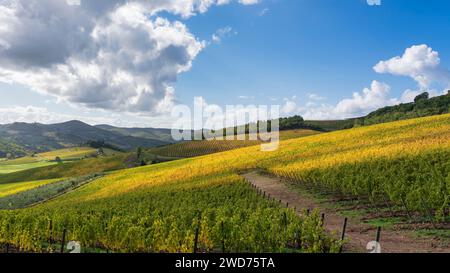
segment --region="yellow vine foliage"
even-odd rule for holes
[[[281,250],[283,238],[276,239],[277,244],[263,247],[257,243],[278,234],[285,236],[279,229],[278,221],[283,217],[279,210],[268,208],[258,199],[242,188],[243,179],[237,174],[255,169],[262,169],[273,174],[297,181],[325,187],[341,193],[367,197],[374,202],[381,196],[397,204],[405,204],[405,209],[427,211],[431,208],[437,217],[444,217],[448,212],[450,189],[450,114],[395,122],[280,141],[280,148],[273,152],[262,152],[259,145],[203,156],[113,172],[74,191],[38,206],[7,214],[12,218],[5,217],[9,230],[0,230],[0,237],[17,238],[19,233],[24,242],[50,218],[58,221],[59,229],[64,225],[71,225],[74,239],[83,238],[85,244],[95,244],[94,237],[104,245],[118,250],[186,251],[192,242],[193,232],[196,222],[192,220],[196,210],[202,210],[201,224],[204,228],[200,236],[202,246],[206,249],[212,249],[215,242],[220,241],[220,218],[236,225],[230,232],[229,243],[233,245],[235,251],[245,250],[245,246],[252,245],[251,251]],[[261,226],[265,226],[264,233],[255,237],[245,237]],[[107,229],[98,231],[100,225],[107,225]],[[245,242],[238,238],[251,238]],[[287,228],[295,228],[298,222]],[[177,227],[173,227],[174,222],[178,222]],[[24,225],[30,228],[23,230]]]

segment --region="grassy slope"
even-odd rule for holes
[[[37,162],[42,161],[49,161],[53,160],[57,157],[59,157],[63,160],[67,160],[81,158],[85,156],[91,155],[96,153],[96,149],[88,147],[77,147],[71,148],[60,149],[48,152],[38,153],[33,156],[28,156],[17,158],[18,159],[6,160],[0,163],[0,164],[5,165],[17,165]]]
[[[75,148],[70,148],[57,150],[43,153],[39,153],[33,156],[27,156],[11,160],[6,160],[0,161],[0,174],[5,174],[36,168],[54,165],[56,164],[55,159],[56,157],[60,157],[63,162],[78,160],[82,158],[96,153],[96,149],[91,148],[87,147],[77,147]]]
[[[0,164],[0,174],[7,174],[26,170],[36,168],[44,167],[54,165],[58,163],[54,162],[40,161],[42,162],[36,162],[20,164],[16,165],[10,164]]]
[[[73,200],[84,199],[94,199],[99,196],[104,197],[111,197],[135,190],[139,188],[144,188],[167,182],[175,183],[179,180],[184,181],[192,178],[205,177],[218,174],[228,174],[255,168],[262,168],[273,171],[295,167],[299,170],[325,169],[330,166],[334,167],[350,163],[368,162],[378,158],[396,158],[408,155],[412,156],[437,150],[446,151],[450,148],[450,115],[430,117],[371,126],[296,139],[287,140],[280,143],[280,149],[274,152],[261,152],[259,145],[226,152],[143,167],[119,171],[106,177],[95,183],[95,190],[86,189],[85,193]],[[82,167],[67,170],[68,176],[74,176],[90,165],[89,160],[85,160]],[[117,159],[109,158],[113,163],[117,164]],[[47,167],[41,171],[48,172]],[[64,171],[60,168],[60,174]]]
[[[104,182],[98,183],[95,192],[87,191],[83,198],[95,199],[97,194],[102,197],[119,195],[140,188],[150,187],[156,184],[171,182],[175,183],[179,180],[184,180],[218,174],[226,173],[233,173],[255,168],[262,168],[273,172],[294,167],[300,172],[315,169],[327,169],[330,165],[334,167],[350,163],[370,162],[376,159],[385,158],[394,160],[400,157],[418,155],[439,150],[444,152],[450,150],[450,115],[444,115],[359,128],[284,141],[280,143],[280,149],[275,152],[261,152],[259,145],[225,152],[134,169],[120,171],[105,178]]]
[[[436,152],[446,154],[450,153],[450,115],[438,116],[390,123],[288,140],[281,142],[280,149],[274,152],[261,152],[259,145],[215,154],[115,172],[66,195],[31,209],[22,210],[13,214],[17,221],[9,222],[10,226],[20,227],[16,232],[26,232],[31,218],[45,228],[46,219],[50,218],[59,223],[60,230],[62,223],[73,231],[71,238],[92,243],[96,239],[120,249],[128,242],[136,247],[145,246],[145,226],[151,226],[154,230],[156,221],[161,229],[159,238],[170,238],[170,230],[167,226],[175,225],[181,233],[186,232],[195,226],[193,207],[216,216],[206,219],[209,228],[216,229],[221,219],[232,221],[226,211],[240,212],[240,208],[235,206],[223,207],[223,204],[241,204],[249,195],[238,190],[242,184],[242,179],[235,173],[257,168],[262,168],[279,175],[286,175],[291,171],[297,175],[306,175],[312,170],[327,172],[329,167],[337,167],[352,163],[357,169],[360,164],[385,159],[383,165],[385,169],[371,168],[365,170],[370,175],[377,175],[377,183],[385,183],[384,176],[379,173],[401,167],[407,172],[410,165],[401,159],[406,157],[413,162],[415,157]],[[247,221],[235,222],[235,228],[240,227],[244,230],[257,232],[250,227],[259,225],[274,228],[270,223],[260,222],[269,219],[278,212],[265,212],[245,202],[246,208],[255,210],[258,218],[251,218],[254,223],[249,226]],[[409,180],[412,186],[421,181],[423,173],[433,173],[434,167],[427,162],[417,161],[421,168],[421,173],[410,172]],[[447,157],[443,156],[433,163],[444,166],[448,165]],[[114,232],[105,233],[102,226],[115,227]],[[360,175],[354,183],[364,183],[364,177]],[[3,237],[12,236],[11,231],[3,230]],[[164,241],[160,246],[173,246],[173,242]],[[400,161],[406,164],[390,164]],[[205,235],[204,240],[212,239]]]
[[[74,162],[43,167],[39,168],[35,168],[17,172],[6,174],[0,174],[0,184],[25,181],[60,178],[77,177],[93,173],[116,170],[126,168],[127,166],[125,162],[129,154],[117,154],[119,155],[85,159]]]
[[[37,154],[36,157],[45,159],[46,160],[53,160],[56,158],[54,157],[59,157],[63,160],[71,159],[76,158],[81,158],[85,156],[91,155],[96,153],[96,149],[88,147],[78,147],[74,148],[71,148],[63,149]]]

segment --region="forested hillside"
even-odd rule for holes
[[[437,97],[429,98],[429,94],[425,92],[415,98],[414,102],[381,108],[360,119],[358,119],[356,124],[364,125],[368,125],[399,120],[421,117],[450,113],[450,93]]]

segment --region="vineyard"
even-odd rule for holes
[[[179,158],[200,156],[215,153],[236,149],[249,146],[257,145],[261,143],[260,141],[247,140],[245,141],[231,140],[233,141],[209,140],[205,140],[201,141],[191,141],[183,142],[161,147],[149,149],[147,152],[155,155]]]
[[[110,184],[118,185],[121,175],[117,174],[111,177],[101,179],[67,195],[64,199],[54,200],[40,206],[16,213],[12,211],[3,211],[0,233],[1,242],[20,247],[22,251],[48,252],[59,251],[63,229],[67,230],[67,240],[78,240],[84,248],[120,252],[193,252],[196,228],[199,229],[197,250],[203,252],[280,252],[291,251],[314,252],[337,252],[341,243],[327,235],[322,228],[319,215],[315,214],[298,217],[292,209],[283,208],[276,202],[261,198],[251,187],[238,176],[229,174],[213,176],[185,181],[156,183],[147,189],[117,196],[107,201],[95,198],[90,194],[103,195],[102,191],[95,193],[95,189]]]
[[[399,210],[404,212],[410,221],[423,220],[433,222],[449,222],[450,202],[450,149],[428,151],[423,154],[401,156],[394,158],[382,158],[360,163],[345,163],[338,166],[321,169],[311,169],[299,171],[294,164],[283,168],[279,168],[272,170],[276,175],[283,176],[293,181],[310,187],[318,192],[339,196],[341,200],[350,200],[355,199],[363,203],[367,203],[375,207],[387,207],[391,210]],[[370,151],[364,151],[363,156],[369,156]]]
[[[329,192],[338,196],[357,199],[375,206],[382,204],[389,207],[395,207],[404,211],[412,221],[415,214],[430,221],[449,222],[450,202],[450,126],[449,115],[444,116],[405,121],[346,131],[331,134],[326,139],[332,142],[322,142],[322,135],[316,138],[317,142],[321,147],[317,149],[306,150],[300,154],[286,156],[289,164],[269,167],[268,171],[278,176],[287,178],[297,183],[309,186],[321,192]],[[344,137],[347,141],[342,141]]]
[[[244,140],[212,140],[192,141],[182,142],[161,147],[146,150],[148,154],[177,158],[193,157],[232,150],[261,144],[263,142],[259,140],[250,140],[250,136],[246,135]],[[320,132],[306,129],[299,129],[295,130],[280,131],[280,139],[284,140],[303,137],[317,134]]]
[[[350,197],[375,205],[381,202],[396,206],[412,216],[416,215],[434,222],[448,222],[450,189],[450,115],[437,116],[403,121],[285,140],[280,143],[280,148],[274,152],[261,152],[259,145],[193,158],[184,159],[137,168],[115,171],[64,195],[34,207],[18,210],[0,211],[0,243],[8,243],[24,250],[35,251],[53,251],[52,245],[45,242],[60,240],[63,229],[67,229],[67,239],[79,241],[85,247],[111,250],[117,252],[192,252],[196,229],[198,229],[198,251],[211,252],[224,250],[235,252],[276,252],[293,251],[316,252],[335,252],[341,243],[326,235],[317,214],[296,216],[293,210],[258,195],[238,174],[259,168],[269,173],[288,178],[296,183],[341,196]]]
[[[0,184],[0,198],[11,195],[30,190],[37,187],[52,183],[58,181],[58,179],[52,179],[50,180],[44,180],[25,182],[18,182],[14,183]]]
[[[68,179],[60,181],[56,181],[50,180],[43,183],[33,183],[32,186],[34,186],[26,190],[17,191],[16,193],[4,196],[5,197],[0,198],[0,209],[16,209],[31,206],[58,196],[92,181],[103,175],[101,174],[92,174],[86,176],[75,178]]]

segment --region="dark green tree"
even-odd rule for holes
[[[416,103],[420,101],[427,100],[429,99],[429,93],[427,92],[425,92],[415,97],[414,102]]]
[[[140,159],[142,155],[142,147],[138,147],[136,151],[136,154],[137,160],[141,160]]]

